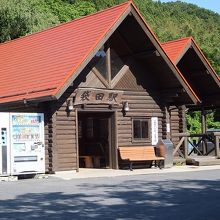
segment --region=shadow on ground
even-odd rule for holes
[[[173,219],[178,220],[182,219],[203,220],[215,220],[220,219],[219,215],[220,203],[220,181],[202,181],[197,180],[181,181],[142,181],[132,180],[130,181],[123,181],[119,184],[81,184],[77,186],[79,189],[78,193],[71,194],[58,192],[44,193],[30,193],[18,196],[17,199],[0,201],[0,219],[21,219],[25,220],[30,219],[133,219],[160,220]]]

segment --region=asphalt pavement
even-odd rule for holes
[[[108,177],[74,179],[66,180],[51,176],[46,179],[31,179],[21,180],[14,182],[0,182],[0,219],[20,219],[24,220],[47,219],[92,219],[96,220],[103,219],[124,219],[129,220],[133,219],[156,220],[220,220],[220,169],[215,170],[209,170],[186,172],[162,173]]]

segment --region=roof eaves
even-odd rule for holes
[[[191,46],[191,37],[190,37],[187,42],[184,46],[184,49],[183,47],[182,52],[181,50],[178,56],[175,61],[176,66],[182,58],[184,56]]]
[[[136,6],[135,6],[132,1],[131,5],[135,11],[139,16],[141,20],[145,26],[148,30],[152,37],[151,37],[146,33],[151,39],[153,38],[154,42],[152,41],[153,44],[155,42],[154,46],[160,51],[158,51],[165,59],[165,60],[172,70],[179,81],[190,97],[194,104],[202,103],[201,102],[201,101],[189,84],[177,67],[172,61],[166,52],[163,48],[160,42],[154,33],[146,22],[142,15],[140,13]],[[132,10],[130,11],[134,13]]]
[[[220,87],[220,78],[211,65],[208,60],[203,53],[200,48],[197,44],[193,38],[191,40],[193,49],[194,49],[197,54],[207,69],[210,73],[213,78],[219,87]]]
[[[8,106],[12,105],[13,106],[16,104],[27,103],[28,106],[31,103],[37,103],[41,102],[50,101],[57,100],[55,96],[52,96],[48,95],[46,96],[42,96],[34,98],[22,98],[15,100],[11,101],[9,100],[5,102],[4,100],[4,102],[0,102],[0,105],[1,107]]]

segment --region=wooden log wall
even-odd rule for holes
[[[76,131],[77,133],[76,124],[76,112],[75,110],[68,112],[67,109],[67,100],[72,99],[75,95],[73,91],[73,87],[70,87],[62,96],[58,101],[51,106],[53,111],[52,118],[52,126],[50,131],[51,133],[51,141],[52,145],[49,145],[49,149],[51,149],[51,153],[50,155],[51,161],[53,165],[53,171],[60,171],[73,170],[77,169],[77,140],[76,135],[77,137]]]
[[[172,135],[172,134],[176,134],[185,132],[186,130],[186,123],[185,112],[185,108],[182,106],[176,107],[178,106],[170,106],[170,118],[171,124],[170,122],[171,130],[171,139],[175,146],[179,143],[181,137],[173,136]]]
[[[125,91],[123,97],[122,96],[122,101],[128,101],[130,110],[129,111],[124,118],[123,113],[121,110],[123,108],[120,105],[117,113],[118,115],[118,146],[139,145],[151,145],[151,127],[150,125],[149,132],[149,139],[141,141],[134,141],[132,138],[133,134],[132,129],[132,118],[146,118],[150,120],[149,126],[151,123],[151,117],[158,117],[158,122],[159,138],[162,138],[162,115],[163,117],[162,111],[160,107],[152,96],[151,96],[145,91]]]

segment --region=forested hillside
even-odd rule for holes
[[[163,3],[150,0],[133,0],[145,18],[147,22],[162,42],[165,41],[187,36],[193,36],[196,40],[206,55],[217,72],[220,74],[220,15],[208,10],[200,8],[195,5],[180,2],[170,3]],[[54,25],[60,23],[85,15],[89,14],[107,7],[124,2],[124,0],[36,0],[0,0],[0,40],[1,42],[41,30]]]
[[[160,1],[144,0],[133,0],[150,26],[162,42],[188,36],[193,36],[207,57],[218,74],[220,75],[220,15],[211,11],[204,9],[192,4],[188,4],[180,2],[162,3]],[[0,42],[2,42],[42,30],[48,27],[77,18],[120,3],[126,0],[0,0]],[[199,113],[195,113],[196,115],[192,115],[188,117],[191,132],[198,132],[199,127],[198,123],[199,117]],[[208,121],[210,128],[220,128],[220,122],[215,122],[216,113],[210,112]]]

